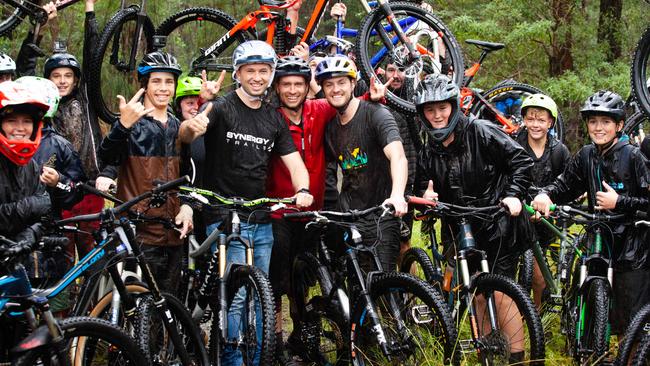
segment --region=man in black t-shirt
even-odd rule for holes
[[[343,178],[338,203],[339,210],[364,209],[384,203],[394,205],[396,216],[402,216],[407,210],[407,205],[404,199],[404,191],[408,175],[407,163],[398,128],[391,113],[382,105],[361,101],[353,97],[353,91],[356,85],[356,68],[350,60],[343,56],[326,57],[316,68],[316,79],[320,84],[327,100],[338,111],[335,120],[329,124],[326,133],[326,147],[329,160],[337,162],[343,173]],[[381,235],[377,251],[384,270],[390,271],[395,269],[397,257],[399,253],[399,220],[395,218],[382,218],[379,222]],[[364,242],[369,245],[377,241],[377,216],[366,218],[357,222],[357,227],[361,231]],[[371,258],[363,258],[362,264],[366,270],[373,270]]]
[[[181,127],[180,137],[186,144],[200,135],[204,135],[206,154],[203,187],[228,197],[259,198],[265,196],[268,164],[272,153],[279,155],[289,171],[296,194],[295,198],[299,207],[309,207],[314,200],[309,191],[309,176],[302,159],[296,149],[286,124],[275,109],[262,101],[267,89],[271,83],[277,58],[272,47],[261,41],[251,41],[240,44],[233,54],[234,78],[241,84],[239,88],[212,102],[207,103],[205,117],[203,121],[192,120]],[[268,215],[258,213],[242,212],[241,235],[252,239],[255,246],[254,265],[268,273],[273,241],[272,229]],[[228,313],[228,338],[237,342],[243,329],[238,329],[243,308],[243,294],[238,294]],[[245,247],[240,243],[231,243],[227,255],[227,262],[245,263]],[[208,234],[227,218],[228,211],[207,211],[206,220]],[[242,365],[241,352],[229,344],[222,358],[222,365]],[[258,347],[253,364],[258,365],[262,339],[258,339]],[[262,330],[261,319],[257,319],[257,328]]]

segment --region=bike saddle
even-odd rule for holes
[[[484,41],[469,39],[465,41],[466,43],[475,45],[480,49],[484,51],[489,51],[487,52],[496,51],[502,49],[506,46],[505,45],[501,43],[496,43]]]
[[[280,8],[287,7],[287,2],[283,0],[258,0],[258,2],[261,6],[265,6],[273,8]]]

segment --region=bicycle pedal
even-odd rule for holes
[[[462,339],[464,340],[459,340],[459,344],[461,352],[464,353],[474,353],[475,351],[474,344],[473,346],[473,341],[470,339]]]
[[[424,324],[432,322],[433,320],[432,314],[429,307],[426,305],[417,305],[411,308],[411,315],[416,324]]]

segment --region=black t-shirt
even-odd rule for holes
[[[265,103],[259,109],[252,109],[245,105],[234,91],[212,102],[212,109],[208,115],[209,123],[204,139],[205,149],[205,169],[203,179],[203,187],[228,197],[239,197],[250,199],[265,197],[265,184],[268,165],[272,152],[282,156],[297,151],[286,124],[278,112]]]
[[[359,107],[353,118],[343,126],[337,116],[333,122],[328,124],[326,138],[328,160],[335,161],[341,167],[343,174],[342,188],[339,198],[339,209],[343,210],[354,209],[363,209],[378,205],[391,195],[392,181],[390,173],[390,162],[384,153],[383,148],[392,142],[401,140],[398,128],[394,118],[387,108],[379,104],[360,101]]]

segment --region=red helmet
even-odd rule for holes
[[[27,114],[31,116],[34,122],[34,129],[29,140],[8,140],[4,133],[0,133],[0,152],[15,164],[23,166],[27,164],[36,152],[40,144],[41,136],[42,118],[49,108],[41,92],[25,89],[23,86],[12,81],[8,81],[0,84],[0,121],[10,114],[18,112]]]

